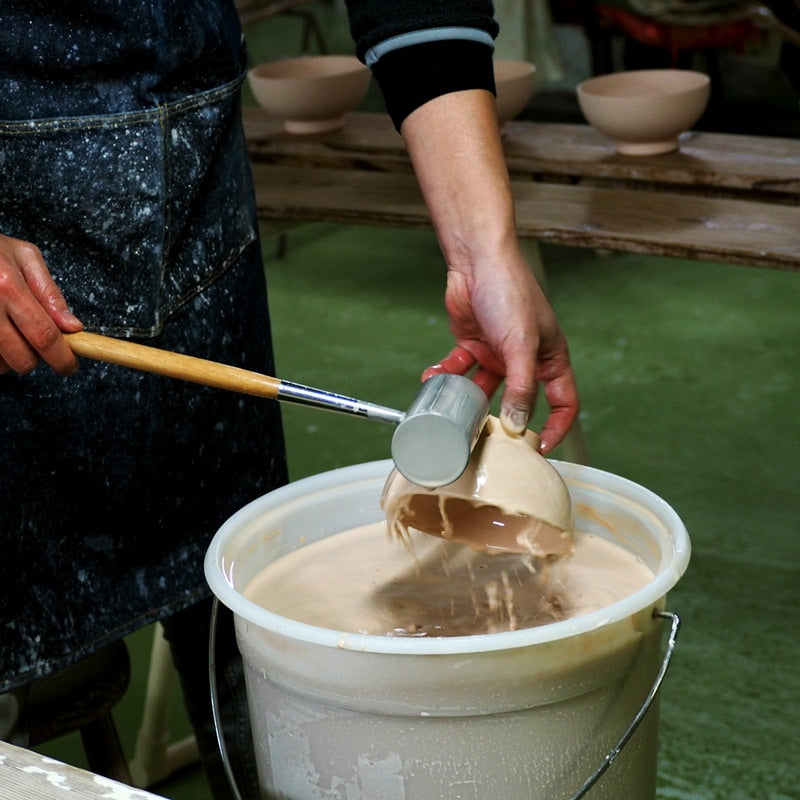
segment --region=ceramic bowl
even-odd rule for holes
[[[399,536],[409,527],[483,550],[520,552],[543,556],[568,553],[572,549],[573,515],[571,496],[564,480],[546,458],[539,454],[539,436],[528,430],[523,438],[507,434],[496,416],[488,416],[469,463],[458,480],[433,490],[424,488],[410,482],[396,470],[391,473],[384,488],[382,503],[391,526]]]
[[[515,117],[526,107],[534,91],[536,78],[535,64],[521,60],[508,60],[496,59],[494,63],[494,68],[497,97],[498,116],[501,126]]]
[[[671,69],[655,69],[621,72],[590,78],[577,86],[578,103],[587,121],[596,129],[614,141],[618,152],[628,155],[651,155],[673,151],[678,148],[680,134],[690,129],[702,116],[710,97],[710,81],[707,75],[695,71]]]
[[[284,59],[255,66],[248,73],[249,84],[257,102],[271,114],[283,120],[286,130],[293,133],[316,133],[339,129],[344,123],[346,113],[356,107],[366,95],[371,78],[368,68],[353,56],[339,55],[320,55]]]

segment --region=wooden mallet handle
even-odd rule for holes
[[[75,354],[96,360],[218,388],[256,396],[277,399],[281,381],[274,377],[216,362],[88,332],[82,332],[63,334]]]

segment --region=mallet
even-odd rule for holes
[[[488,401],[482,390],[467,377],[442,373],[424,382],[409,410],[405,412],[255,372],[132,342],[83,331],[64,335],[75,354],[96,360],[227,390],[338,412],[396,425],[391,448],[393,459],[398,470],[412,483],[431,488],[445,485],[459,478],[469,462],[470,453],[488,416]]]

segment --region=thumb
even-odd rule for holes
[[[536,397],[536,383],[521,379],[510,371],[506,376],[506,383],[500,405],[500,421],[503,428],[509,435],[522,436],[526,430],[535,405]],[[532,370],[527,374],[532,375]]]

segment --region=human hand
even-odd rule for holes
[[[60,332],[74,332],[82,329],[82,324],[69,310],[62,294],[52,278],[39,249],[33,244],[0,234],[0,375],[12,370],[22,374],[30,372],[42,359],[58,373],[64,375],[72,374],[77,368],[77,359]]]
[[[464,374],[474,369],[473,380],[491,397],[505,377],[505,388],[502,394],[500,420],[508,432],[520,435],[526,428],[536,401],[538,383],[542,383],[550,412],[540,432],[542,453],[551,452],[564,437],[577,416],[579,405],[576,383],[570,364],[567,344],[550,304],[521,255],[517,254],[506,263],[486,265],[479,277],[453,269],[448,272],[445,302],[456,345],[446,357],[423,373],[423,380],[440,371]]]
[[[548,453],[563,439],[577,415],[579,407],[576,383],[569,361],[567,346],[551,306],[521,254],[514,217],[513,197],[498,127],[494,100],[488,92],[478,90],[447,93],[417,108],[403,123],[402,131],[448,267],[448,280],[445,301],[456,346],[444,359],[423,373],[423,379],[437,370],[465,374],[477,366],[473,379],[491,396],[505,377],[506,385],[501,400],[501,420],[508,433],[521,435],[528,424],[540,382],[551,410],[540,433],[542,453]]]

